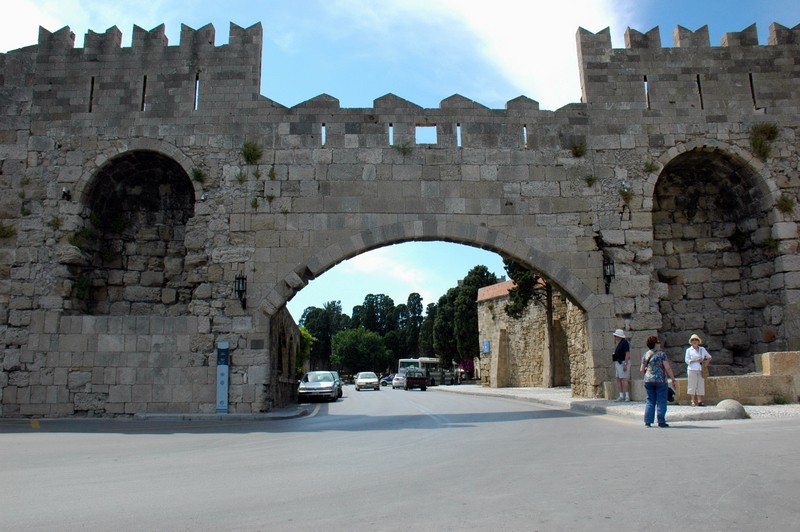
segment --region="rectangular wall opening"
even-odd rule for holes
[[[704,109],[704,105],[700,75],[698,74],[696,77],[696,84],[698,93],[699,103],[700,109],[703,110]]]
[[[390,146],[394,146],[394,145],[393,124],[390,123],[388,127],[389,144]]]
[[[325,123],[321,123],[321,146],[325,146],[326,144],[326,127]]]
[[[418,124],[415,130],[415,138],[416,144],[437,144],[437,130],[436,125]]]
[[[457,147],[461,148],[462,146],[461,128],[460,124],[456,124],[456,135]]]
[[[643,77],[644,91],[646,106],[647,109],[651,109],[650,100],[648,81],[647,77],[645,74]]]
[[[752,73],[749,73],[749,82],[751,97],[753,107],[754,111],[758,109],[758,107],[754,85],[754,78]]]
[[[194,103],[194,109],[195,111],[199,109],[200,84],[199,72],[197,73],[196,74],[195,80]]]
[[[93,103],[95,84],[95,78],[96,77],[92,76],[90,82],[90,90],[88,108],[88,112],[92,113],[93,109]]]
[[[523,145],[526,149],[528,146],[528,140],[527,125],[523,125],[522,133],[523,135]]]
[[[146,111],[147,104],[146,100],[147,82],[147,77],[146,74],[143,78],[141,105],[140,110],[144,112],[145,111]]]

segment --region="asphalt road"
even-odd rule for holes
[[[381,390],[356,392],[350,385],[337,403],[313,404],[311,416],[285,420],[253,421],[139,421],[85,420],[0,421],[0,530],[514,530],[537,531],[699,530],[749,530],[792,531],[800,529],[800,455],[797,451],[800,423],[794,420],[757,420],[686,423],[666,429],[644,428],[639,420],[600,415],[586,415],[515,400],[426,391]]]

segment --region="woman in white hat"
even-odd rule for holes
[[[690,346],[685,353],[685,362],[687,365],[688,388],[687,392],[692,398],[692,406],[705,406],[703,401],[704,393],[704,382],[702,374],[703,366],[711,361],[711,357],[707,350],[701,345],[702,341],[698,334],[693,334],[689,339]]]

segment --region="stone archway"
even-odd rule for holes
[[[582,315],[581,323],[571,326],[585,332],[581,341],[564,348],[576,351],[576,360],[571,369],[575,376],[572,382],[573,393],[580,396],[598,396],[603,382],[606,378],[603,358],[601,353],[605,335],[610,326],[607,310],[598,296],[576,275],[549,255],[509,236],[487,228],[452,222],[429,224],[417,222],[407,222],[363,231],[342,242],[330,246],[320,251],[297,268],[267,294],[259,306],[260,310],[268,315],[273,315],[283,308],[286,302],[311,280],[343,261],[365,252],[387,245],[404,242],[437,240],[479,247],[516,260],[538,271],[550,282],[578,309],[577,313]]]
[[[70,243],[81,251],[81,260],[69,266],[75,284],[71,295],[77,307],[96,314],[127,315],[185,315],[192,293],[184,269],[185,248],[183,243],[186,224],[194,215],[195,190],[184,168],[173,159],[159,152],[150,150],[133,150],[116,155],[96,169],[90,181],[86,183],[81,195],[83,208],[82,225],[70,238]]]
[[[770,241],[769,213],[772,203],[772,192],[758,171],[764,166],[746,154],[717,142],[688,146],[671,154],[659,175],[653,191],[654,281],[665,286],[659,305],[662,321],[661,335],[673,360],[682,360],[683,351],[692,333],[698,333],[715,356],[714,374],[739,374],[753,371],[753,354],[783,349],[778,329],[781,325],[769,311],[770,306],[780,304],[780,293],[770,288],[770,277],[774,269]]]

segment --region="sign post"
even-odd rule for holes
[[[229,345],[227,341],[219,341],[217,344],[217,376],[216,381],[217,385],[216,402],[216,413],[228,414],[228,396],[229,374]]]

